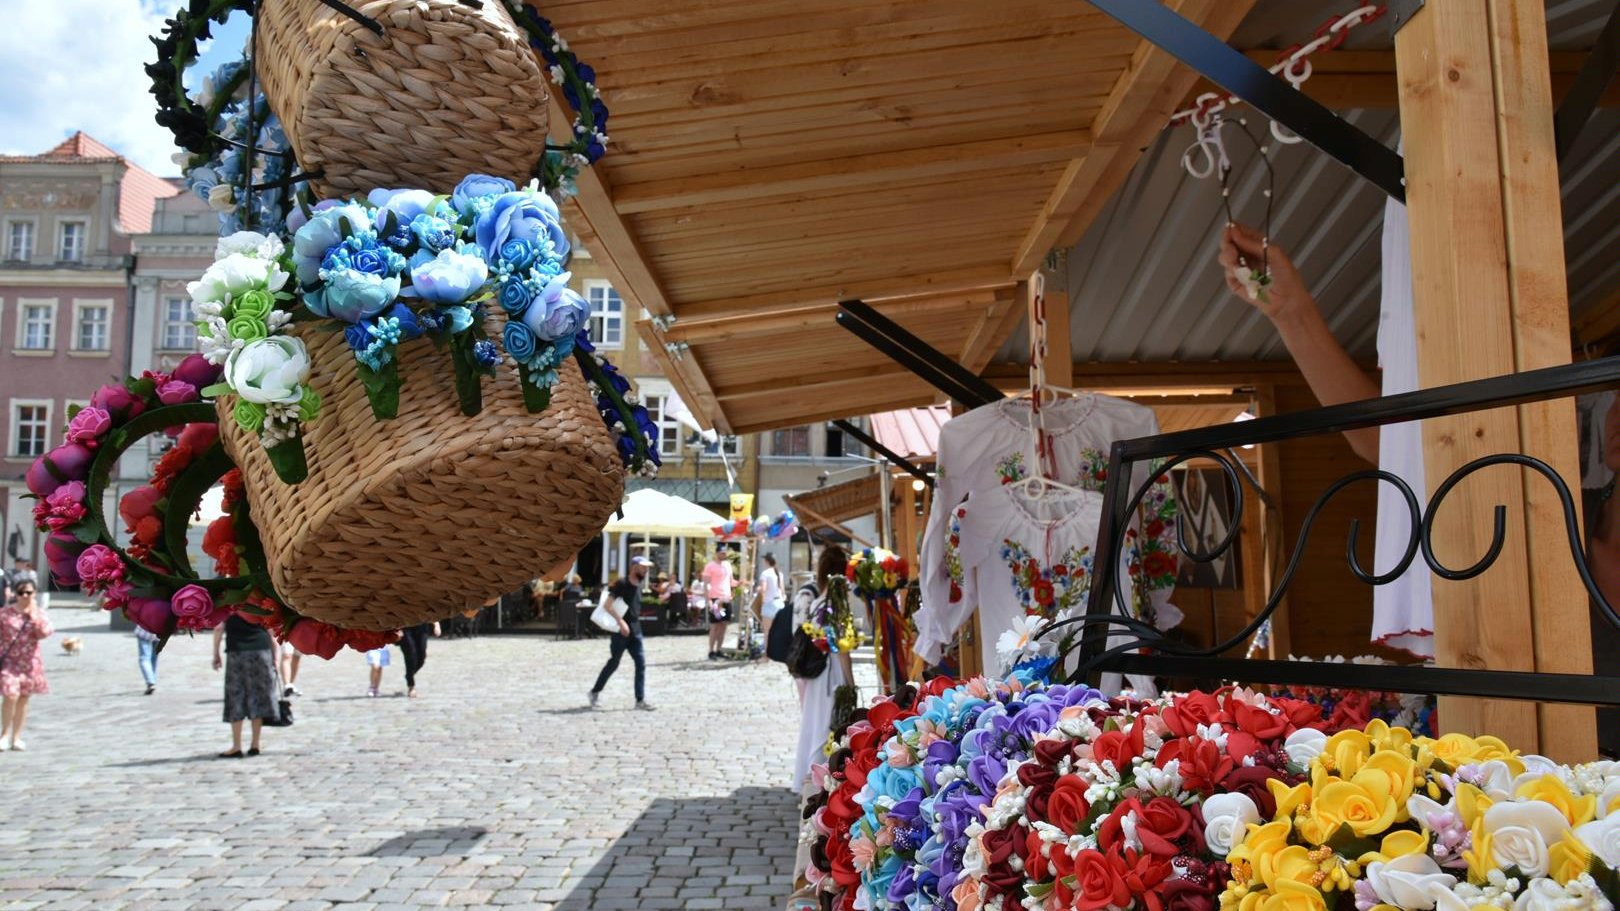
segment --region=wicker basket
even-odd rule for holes
[[[412,187],[447,193],[468,173],[485,173],[525,182],[543,157],[548,121],[548,92],[540,61],[499,0],[484,0],[479,9],[456,0],[347,0],[350,6],[382,25],[381,36],[316,0],[276,0],[263,4],[258,20],[262,83],[271,107],[279,116],[302,171],[324,171],[314,188],[321,197],[363,195],[375,188]]]
[[[280,482],[256,436],[242,431],[228,415],[235,397],[221,398],[221,434],[226,450],[242,469],[253,517],[262,537],[271,580],[278,593],[300,613],[346,628],[388,630],[448,617],[517,588],[572,556],[598,533],[622,499],[624,472],[612,438],[596,410],[577,364],[565,362],[548,410],[534,415],[524,409],[518,376],[509,367],[484,384],[484,410],[476,417],[464,417],[458,406],[449,354],[420,339],[400,345],[401,403],[397,419],[375,420],[343,335],[306,326],[296,329],[307,345],[323,406],[318,418],[306,426],[305,443],[310,476],[297,486]],[[497,337],[505,317],[491,314],[487,328]]]

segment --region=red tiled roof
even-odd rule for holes
[[[121,181],[117,215],[120,226],[125,235],[150,232],[156,199],[177,195],[181,190],[176,184],[152,174],[82,131],[77,132],[45,153],[29,156],[0,156],[0,162],[26,163],[41,162],[90,162],[120,161],[127,167]]]
[[[941,405],[878,413],[870,416],[874,436],[879,443],[897,454],[913,460],[933,460],[937,451],[939,429],[951,416],[948,406]]]

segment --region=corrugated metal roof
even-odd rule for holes
[[[936,456],[939,428],[952,417],[948,406],[937,405],[928,407],[905,409],[874,414],[870,416],[872,431],[876,440],[889,450],[912,460],[931,460]]]
[[[1177,127],[1161,135],[1068,258],[1072,349],[1076,361],[1260,360],[1287,356],[1269,321],[1227,291],[1215,259],[1218,232],[1224,220],[1216,181],[1191,179],[1180,167],[1180,154],[1192,140],[1191,127]],[[1375,358],[1383,197],[1378,190],[1311,147],[1296,145],[1273,148],[1276,183],[1272,239],[1293,256],[1341,341],[1357,358]],[[1561,170],[1570,295],[1575,315],[1595,304],[1620,284],[1620,133],[1620,112],[1605,109],[1595,116]],[[1264,169],[1253,163],[1251,154],[1235,156],[1234,211],[1240,220],[1259,225],[1264,214]],[[1345,118],[1393,147],[1398,127],[1395,111],[1351,111]],[[1027,347],[1027,331],[1021,327],[999,350],[996,361],[1023,361]],[[1257,136],[1265,129],[1263,118],[1252,114],[1246,118]]]

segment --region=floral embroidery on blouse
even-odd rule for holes
[[[1020,451],[1015,451],[1002,459],[995,465],[995,470],[1002,484],[1006,485],[1025,480],[1028,476],[1024,453]]]
[[[945,559],[948,576],[950,580],[950,591],[949,595],[951,603],[959,603],[962,599],[963,593],[961,587],[965,577],[960,551],[961,520],[966,516],[966,508],[959,507],[952,511],[949,523],[949,533],[945,550]]]
[[[1043,567],[1024,545],[1011,539],[1004,539],[1000,554],[1010,570],[1013,590],[1026,614],[1050,619],[1083,603],[1089,590],[1092,567],[1091,548],[1071,548],[1050,566]]]

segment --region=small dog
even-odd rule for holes
[[[73,656],[78,656],[82,650],[83,646],[83,639],[79,637],[66,637],[61,640],[61,647],[66,654]]]

